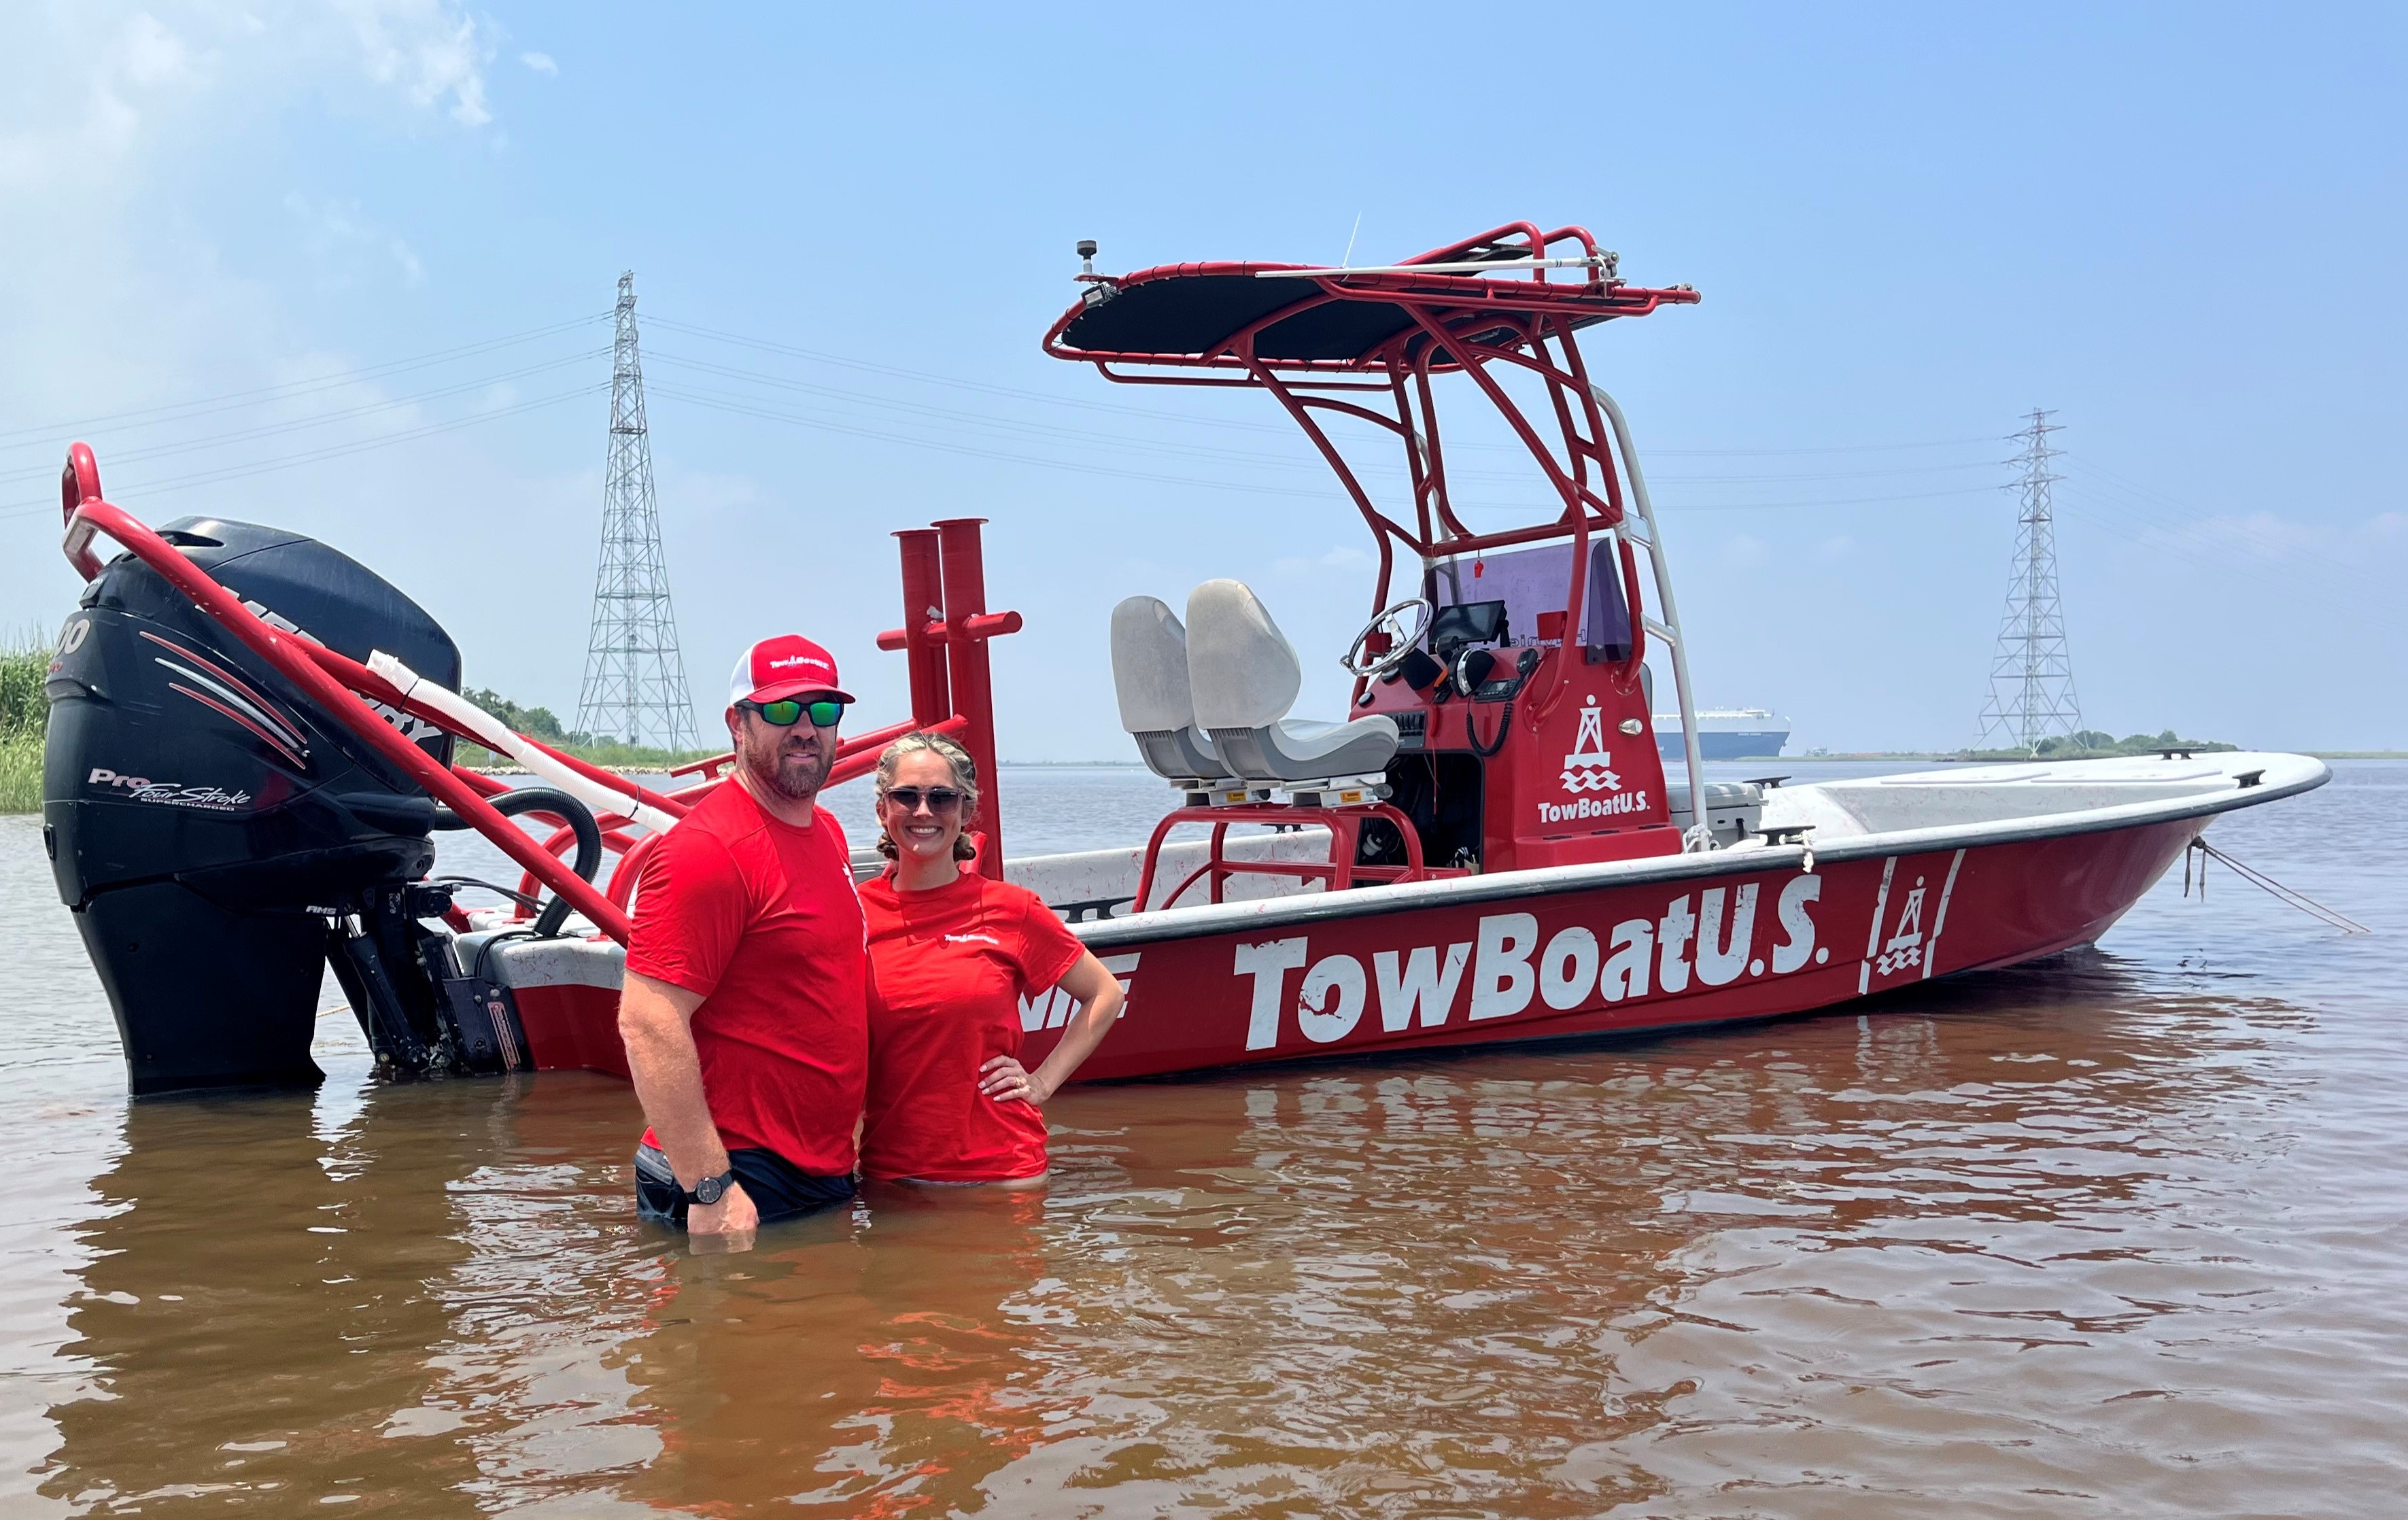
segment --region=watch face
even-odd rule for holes
[[[702,1179],[696,1185],[695,1195],[696,1201],[706,1206],[715,1205],[724,1195],[728,1182],[723,1175]]]

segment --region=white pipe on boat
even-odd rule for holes
[[[678,822],[674,816],[578,772],[523,738],[464,697],[423,677],[383,651],[373,651],[366,664],[369,670],[393,685],[406,699],[440,714],[450,724],[490,750],[506,756],[552,786],[580,800],[596,814],[620,813],[655,831],[666,831]]]
[[[1592,384],[1590,393],[1605,412],[1612,427],[1631,489],[1632,499],[1647,527],[1650,554],[1664,626],[1669,628],[1677,701],[1683,724],[1684,757],[1691,793],[1693,825],[1684,840],[1691,849],[1712,849],[1711,816],[1706,794],[1688,667],[1661,534],[1626,420],[1617,404],[1602,387]]]

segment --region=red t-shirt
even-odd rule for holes
[[[870,1177],[956,1182],[996,1181],[1034,1175],[1047,1169],[1046,1122],[1040,1110],[1018,1098],[1000,1102],[979,1091],[980,1068],[995,1055],[1021,1056],[1020,998],[1053,987],[1078,962],[1084,947],[1033,892],[971,873],[930,892],[900,892],[890,872],[861,885],[870,954],[870,1078],[861,1165]]]
[[[810,1175],[849,1174],[854,1164],[853,1130],[862,1106],[867,1063],[864,925],[842,829],[826,809],[817,809],[810,828],[772,819],[741,786],[731,780],[703,800],[662,839],[644,868],[634,911],[627,969],[704,996],[692,1025],[708,1106],[726,1148],[767,1148]]]

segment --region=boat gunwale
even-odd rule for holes
[[[1811,857],[1815,864],[2071,837],[2214,816],[2297,796],[2328,783],[2331,767],[2312,757],[2275,752],[2220,752],[2214,757],[2228,780],[2273,767],[2247,762],[2285,761],[2300,767],[2293,777],[2186,797],[2164,798],[1971,824],[1949,824],[1847,837],[1812,847],[1795,844],[1543,868],[1412,883],[1356,887],[1342,893],[1302,893],[1267,899],[1169,909],[1067,925],[1090,949],[1100,950],[1309,924],[1558,896],[1596,889],[1801,868]],[[1945,771],[1900,774],[1947,776]]]

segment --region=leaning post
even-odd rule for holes
[[[940,550],[945,645],[953,711],[967,722],[964,743],[979,770],[983,797],[980,821],[986,841],[978,862],[982,874],[1002,881],[1004,853],[994,729],[992,686],[986,641],[996,635],[1019,631],[1023,621],[1015,611],[991,615],[986,612],[980,518],[956,518],[936,523]]]
[[[903,601],[902,642],[906,653],[912,721],[926,729],[953,715],[940,625],[944,619],[939,533],[931,527],[896,531],[900,552]]]

